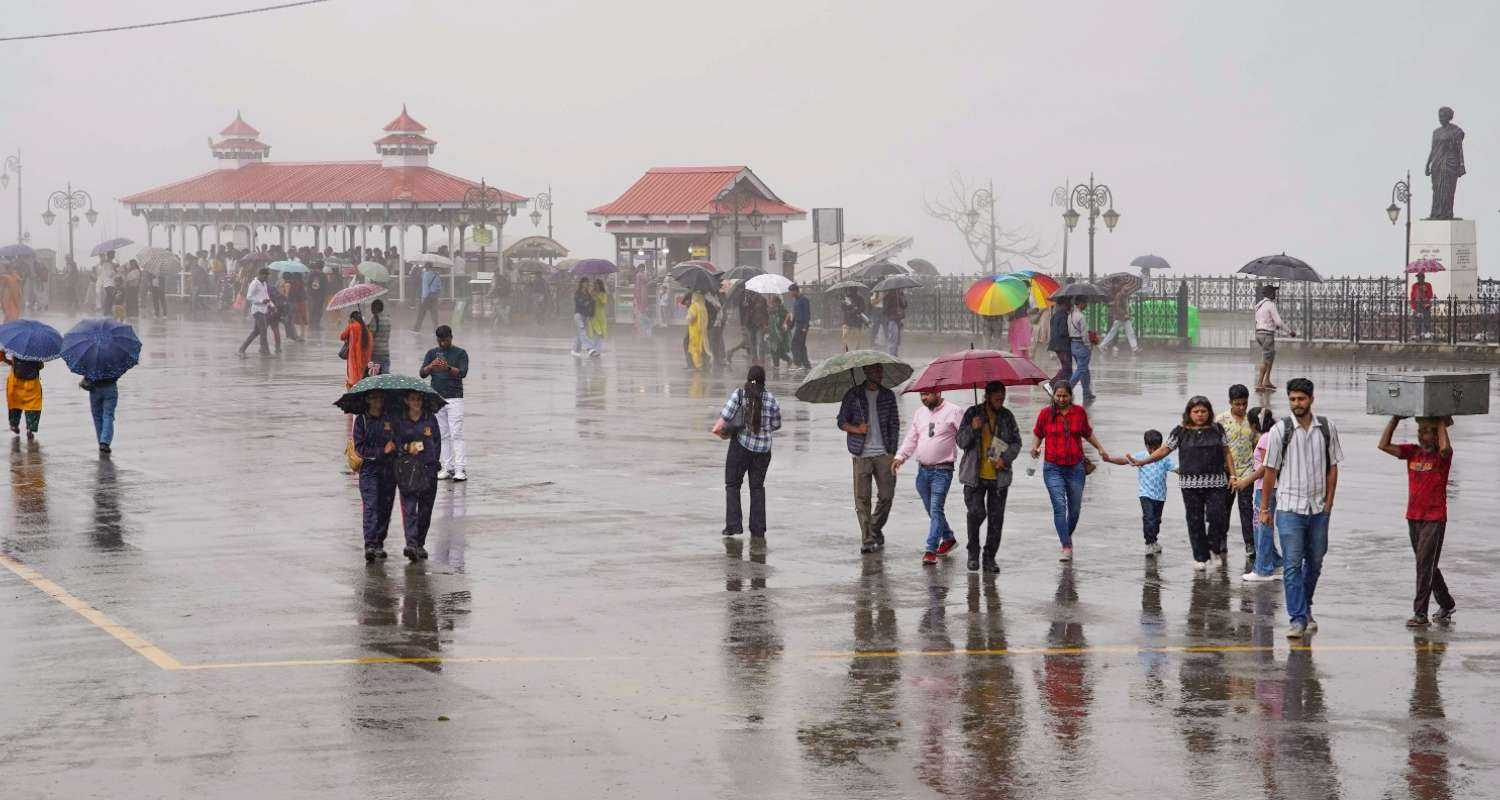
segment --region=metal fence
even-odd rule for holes
[[[1175,295],[1183,284],[1187,286],[1190,303],[1203,311],[1250,311],[1259,297],[1259,287],[1267,280],[1254,276],[1233,274],[1214,276],[1156,276],[1146,286],[1146,292],[1164,295]],[[1373,276],[1369,277],[1333,277],[1320,284],[1288,284],[1283,286],[1281,303],[1293,297],[1301,298],[1326,299],[1357,297],[1377,299],[1381,302],[1397,302],[1407,297],[1409,284],[1404,276]],[[1500,279],[1481,279],[1475,300],[1500,300]]]

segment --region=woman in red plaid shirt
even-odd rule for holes
[[[1053,402],[1040,411],[1033,430],[1034,439],[1030,457],[1037,459],[1045,443],[1046,459],[1043,470],[1044,483],[1050,496],[1055,527],[1061,546],[1060,561],[1072,561],[1072,535],[1079,521],[1086,475],[1083,442],[1086,441],[1098,450],[1101,459],[1108,461],[1109,455],[1094,435],[1085,408],[1073,403],[1073,389],[1064,381],[1054,382]]]

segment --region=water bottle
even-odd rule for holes
[[[1027,467],[1025,473],[1028,478],[1035,476],[1037,471],[1037,459],[1033,457]]]

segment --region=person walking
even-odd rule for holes
[[[465,350],[453,344],[451,327],[442,324],[435,331],[436,347],[430,349],[424,356],[420,372],[421,377],[430,378],[433,389],[446,400],[446,405],[435,414],[441,434],[443,458],[437,480],[466,481],[466,450],[463,431],[464,421],[464,399],[463,382],[469,370],[469,359]]]
[[[1032,343],[1032,326],[1027,307],[1023,306],[1010,313],[1007,325],[1007,331],[1008,345],[1011,352],[1024,357],[1029,357],[1029,353]]]
[[[1071,385],[1082,387],[1082,398],[1085,403],[1091,403],[1096,399],[1093,392],[1090,366],[1093,346],[1085,312],[1088,300],[1080,296],[1074,300],[1067,321],[1069,341],[1074,369],[1070,378]]]
[[[142,271],[136,259],[131,259],[127,265],[124,277],[124,298],[125,316],[130,319],[138,319],[140,308],[140,297],[142,285]]]
[[[1074,372],[1072,360],[1073,347],[1069,327],[1072,304],[1070,299],[1064,298],[1055,302],[1049,319],[1048,350],[1053,352],[1059,363],[1059,369],[1047,385],[1050,394],[1060,385],[1072,386],[1071,379]],[[1071,390],[1069,394],[1071,400]]]
[[[1278,294],[1278,286],[1268,285],[1262,288],[1262,296],[1254,308],[1255,340],[1262,350],[1262,361],[1258,371],[1256,388],[1263,391],[1275,389],[1271,379],[1271,372],[1276,354],[1276,334],[1282,331],[1293,337],[1297,335],[1295,331],[1285,325],[1280,315],[1276,301]]]
[[[6,382],[6,398],[9,426],[12,433],[19,436],[23,416],[26,426],[26,438],[32,441],[38,431],[43,405],[43,392],[39,375],[45,364],[41,361],[24,359],[0,350],[0,361],[10,366]]]
[[[840,308],[842,316],[841,339],[845,351],[863,349],[865,345],[864,329],[868,321],[865,311],[865,302],[856,287],[846,287],[840,300]]]
[[[1195,570],[1204,572],[1211,562],[1222,568],[1226,563],[1226,541],[1229,508],[1228,491],[1234,477],[1234,467],[1228,437],[1223,427],[1215,421],[1211,402],[1202,395],[1188,399],[1180,424],[1171,431],[1165,443],[1144,459],[1130,459],[1137,466],[1147,466],[1176,451],[1179,459],[1179,479]]]
[[[596,302],[592,288],[587,277],[580,277],[573,296],[574,308],[574,317],[576,332],[572,355],[576,357],[594,354],[597,349],[590,333],[590,328],[594,315]]]
[[[360,311],[356,309],[350,312],[345,329],[340,333],[339,338],[344,344],[341,354],[346,362],[346,390],[369,375],[373,345],[373,339]]]
[[[165,319],[167,315],[165,276],[156,273],[152,273],[145,276],[149,282],[150,295],[152,304],[153,316],[160,319]],[[190,257],[190,261],[196,264],[196,259]]]
[[[394,466],[397,448],[394,419],[398,413],[393,410],[387,417],[385,405],[386,399],[384,392],[377,391],[369,393],[365,412],[355,418],[352,432],[354,449],[362,461],[357,475],[361,498],[364,556],[366,561],[387,558],[383,547],[387,534],[397,493]]]
[[[957,435],[965,413],[956,404],[945,402],[941,392],[920,392],[921,407],[917,410],[892,462],[892,472],[897,474],[903,464],[914,457],[918,463],[915,486],[929,523],[922,561],[923,565],[937,565],[939,556],[946,555],[956,547],[957,542],[946,516],[946,499],[953,481],[955,464],[958,458]]]
[[[0,273],[0,321],[7,322],[20,319],[23,313],[24,283],[18,266],[12,263],[4,266]]]
[[[694,290],[689,297],[684,342],[684,348],[688,357],[690,369],[700,370],[704,368],[707,355],[707,308],[701,293]]]
[[[101,380],[92,380],[85,378],[79,385],[88,392],[91,413],[95,429],[99,452],[105,455],[111,454],[118,400],[117,379]]]
[[[882,309],[884,329],[884,340],[887,352],[893,356],[898,356],[900,347],[903,327],[908,305],[902,289],[895,289],[885,293],[882,299]]]
[[[1132,354],[1139,353],[1139,345],[1133,324],[1129,293],[1116,291],[1111,299],[1108,308],[1111,323],[1109,328],[1099,345],[1101,350],[1110,348],[1114,343],[1117,337],[1123,334],[1131,349]]]
[[[884,527],[888,519],[894,495],[895,475],[892,465],[901,431],[899,406],[893,392],[882,385],[883,367],[876,364],[863,367],[865,381],[848,389],[842,399],[835,424],[846,433],[846,446],[852,457],[853,484],[855,509],[861,532],[861,554],[876,553],[884,547]],[[877,494],[873,514],[871,508],[871,481],[875,484]]]
[[[268,286],[269,272],[268,268],[261,268],[257,276],[251,280],[246,290],[245,298],[253,317],[253,328],[237,352],[242,358],[251,342],[259,339],[261,356],[270,356],[270,349],[266,338],[267,332],[267,319],[272,307]]]
[[[440,300],[442,288],[442,277],[431,263],[425,263],[422,268],[420,280],[420,300],[417,317],[410,331],[416,332],[420,330],[430,312],[434,322],[439,322],[438,304]]]
[[[1293,415],[1275,423],[1265,461],[1260,514],[1262,525],[1273,523],[1268,499],[1274,491],[1277,508],[1274,519],[1284,559],[1283,583],[1289,620],[1288,638],[1301,638],[1318,627],[1312,614],[1313,600],[1328,543],[1328,529],[1338,483],[1338,464],[1344,459],[1337,431],[1328,418],[1312,415],[1314,384],[1308,379],[1298,377],[1286,383],[1287,399]]]
[[[1410,307],[1413,313],[1416,338],[1421,339],[1427,338],[1431,328],[1431,314],[1434,301],[1434,291],[1432,285],[1427,282],[1423,273],[1417,273],[1410,290]]]
[[[308,306],[308,326],[311,331],[321,331],[321,320],[323,316],[328,296],[329,278],[324,272],[324,261],[319,256],[314,256],[310,268],[307,284]]]
[[[736,536],[742,533],[744,524],[741,501],[741,487],[748,474],[750,498],[749,526],[752,539],[764,539],[767,527],[766,501],[764,483],[772,455],[772,434],[782,427],[782,415],[776,397],[766,389],[766,374],[762,365],[752,365],[748,371],[746,383],[732,392],[721,410],[712,432],[729,442],[725,463],[726,519],[723,536]]]
[[[964,488],[967,528],[968,570],[998,573],[997,555],[1003,531],[1005,507],[1014,472],[1013,465],[1022,445],[1019,428],[1012,412],[1004,406],[1007,390],[1003,382],[991,381],[985,387],[983,401],[965,410],[956,435],[956,443],[963,452],[958,478]],[[982,549],[979,535],[981,526],[987,526]]]
[[[1150,429],[1143,433],[1144,450],[1126,456],[1111,458],[1111,463],[1122,465],[1136,464],[1138,472],[1138,496],[1142,512],[1142,524],[1146,558],[1155,558],[1163,551],[1159,543],[1159,533],[1166,500],[1166,475],[1177,468],[1174,457],[1169,454],[1160,460],[1147,464],[1141,464],[1163,445],[1163,436],[1158,430]]]
[[[397,481],[405,538],[404,554],[410,561],[426,560],[428,556],[425,545],[435,501],[440,463],[443,457],[442,440],[435,415],[427,410],[424,393],[409,390],[403,396],[403,407],[396,424]]]
[[[803,294],[798,284],[792,283],[788,290],[792,300],[791,326],[792,324],[791,352],[793,365],[805,369],[811,369],[807,348],[807,337],[809,332],[812,316],[810,299]]]
[[[1233,469],[1226,499],[1229,505],[1230,524],[1237,506],[1245,553],[1249,557],[1255,557],[1253,486],[1247,482],[1241,489],[1241,483],[1253,469],[1254,452],[1258,436],[1247,416],[1249,397],[1249,389],[1241,384],[1233,384],[1228,391],[1229,408],[1214,419],[1224,429],[1233,461]]]
[[[724,330],[728,317],[725,307],[725,301],[720,292],[714,291],[705,296],[706,306],[708,313],[708,346],[715,369],[728,365],[724,341]]]
[[[1257,407],[1250,410],[1248,417],[1257,439],[1252,458],[1252,469],[1250,473],[1240,478],[1235,487],[1236,491],[1242,491],[1248,487],[1253,488],[1253,508],[1260,508],[1262,494],[1261,483],[1264,473],[1264,460],[1271,443],[1270,431],[1275,421],[1269,409]],[[1274,524],[1262,524],[1257,514],[1254,528],[1255,558],[1252,570],[1242,575],[1241,580],[1247,582],[1262,582],[1278,580],[1282,578],[1283,559],[1275,544]],[[1274,515],[1275,497],[1272,493],[1268,504]]]
[[[591,290],[593,301],[593,309],[588,326],[589,337],[593,343],[593,347],[588,354],[593,357],[598,357],[602,354],[602,350],[609,329],[608,311],[610,303],[608,293],[602,280],[596,278],[592,284]]]
[[[371,320],[368,327],[372,342],[369,374],[391,374],[390,336],[393,326],[388,317],[383,316],[384,304],[381,299],[375,299],[371,304]]]
[[[1082,497],[1087,474],[1093,468],[1087,464],[1082,445],[1086,441],[1098,451],[1102,459],[1109,460],[1109,455],[1096,438],[1085,409],[1074,403],[1072,387],[1065,380],[1053,384],[1051,403],[1040,411],[1032,431],[1033,441],[1030,452],[1032,459],[1038,459],[1045,444],[1043,477],[1052,508],[1054,525],[1061,547],[1060,561],[1071,561],[1073,557],[1073,536],[1081,515]]]
[[[1421,628],[1430,625],[1428,613],[1431,599],[1436,598],[1440,609],[1430,618],[1444,624],[1451,622],[1456,605],[1438,565],[1444,540],[1447,518],[1447,487],[1453,452],[1448,430],[1451,420],[1444,418],[1417,419],[1418,443],[1393,444],[1391,440],[1402,417],[1391,417],[1383,432],[1378,445],[1380,450],[1405,462],[1408,481],[1408,500],[1406,514],[1409,538],[1416,560],[1416,589],[1412,615],[1406,622],[1406,627]]]
[[[791,322],[787,308],[780,295],[770,295],[763,298],[768,310],[767,314],[768,322],[763,361],[769,360],[774,370],[779,370],[782,361],[792,365],[790,350]]]

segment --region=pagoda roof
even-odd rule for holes
[[[238,111],[235,120],[219,133],[223,136],[248,137],[257,137],[260,133],[257,129],[245,122]]]
[[[416,144],[430,146],[435,146],[437,142],[420,134],[402,133],[390,134],[375,141],[374,144],[378,146],[387,145],[410,144]]]
[[[270,146],[255,139],[225,139],[213,144],[211,149],[218,150],[225,149],[242,151],[247,150],[270,151]]]
[[[461,203],[466,192],[480,184],[430,167],[422,166],[386,167],[379,160],[344,162],[263,162],[212,171],[185,180],[144,191],[121,199],[125,205],[284,204],[335,203],[374,205],[389,203],[445,204]],[[500,190],[505,203],[521,203],[529,198]]]
[[[402,110],[399,116],[382,129],[387,132],[404,133],[424,133],[427,128],[411,117],[408,113],[404,103]]]
[[[803,210],[785,203],[778,197],[745,166],[718,166],[688,167],[652,167],[616,200],[590,210],[588,215],[602,217],[662,217],[673,216],[706,217],[732,213],[736,210],[725,199],[725,195],[743,180],[753,191],[750,202],[737,210],[743,215],[755,211],[765,216],[800,218],[806,214]]]

